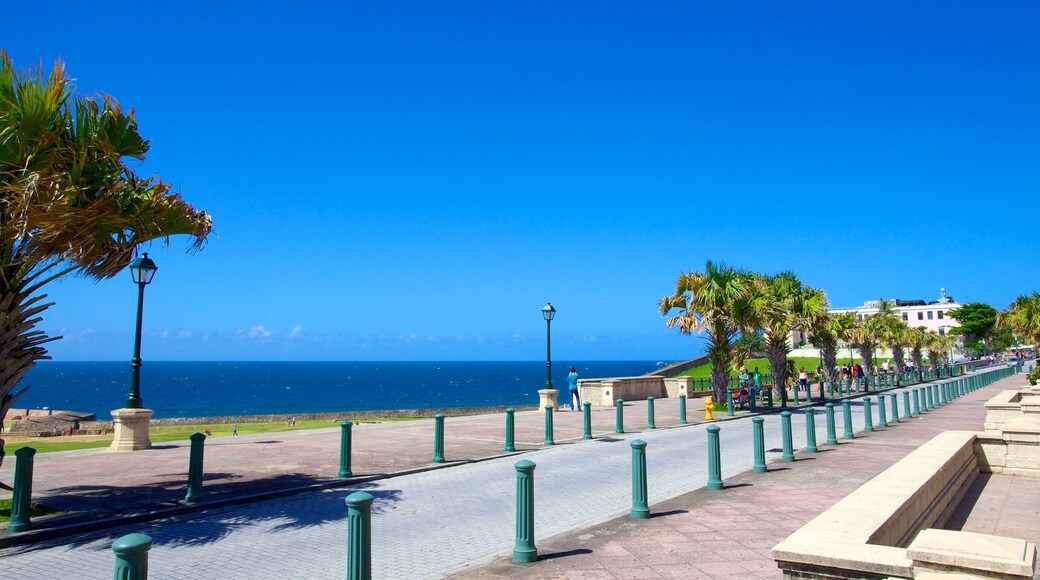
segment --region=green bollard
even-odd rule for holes
[[[549,446],[554,445],[553,428],[553,405],[547,405],[544,407],[545,415],[545,436],[544,445]]]
[[[916,388],[912,388],[913,398],[913,411],[912,416],[919,417],[921,414],[920,389]]]
[[[152,546],[153,542],[151,537],[138,533],[132,533],[119,538],[111,545],[115,556],[114,580],[147,580],[148,574],[148,553]]]
[[[371,580],[372,576],[371,565],[371,505],[374,499],[371,494],[364,492],[353,492],[344,499],[348,508],[348,539],[347,576],[348,580]]]
[[[351,464],[352,450],[352,442],[351,438],[352,422],[347,420],[341,422],[340,466],[338,476],[340,478],[347,478],[352,476]]]
[[[827,445],[837,445],[837,441],[834,410],[834,403],[829,402],[824,405],[825,409],[827,439],[826,441]]]
[[[796,406],[800,404],[799,395],[799,389],[800,383],[796,383],[793,390],[793,404]]]
[[[780,414],[781,418],[782,436],[782,460],[786,462],[791,462],[795,460],[793,452],[793,443],[791,423],[791,411],[782,411]]]
[[[767,396],[767,408],[772,410],[774,406],[773,395],[773,387],[769,387],[765,389]]]
[[[720,428],[716,425],[711,425],[707,427],[708,447],[708,471],[707,490],[720,490],[724,487],[721,475],[720,441],[719,436]]]
[[[878,427],[888,427],[887,415],[887,411],[885,397],[883,394],[879,394],[877,400],[878,405],[879,423]]]
[[[516,537],[512,559],[513,563],[529,563],[537,561],[537,551],[534,541],[534,527],[535,523],[534,510],[534,472],[536,464],[529,460],[521,460],[515,464],[517,475]]]
[[[585,402],[583,406],[583,439],[593,439],[591,423],[591,402]]]
[[[870,397],[866,397],[863,399],[864,417],[865,427],[864,432],[874,432],[872,414],[872,401]]]
[[[834,382],[832,381],[828,381],[829,397],[829,398],[833,399],[834,397]]]
[[[851,410],[850,402],[847,399],[842,401],[843,418],[844,428],[843,439],[854,439]]]
[[[656,429],[654,411],[654,396],[648,396],[647,401],[647,429]]]
[[[679,424],[683,425],[687,425],[687,416],[686,395],[679,395]]]
[[[505,439],[504,451],[508,452],[512,452],[516,451],[515,442],[515,410],[512,408],[507,408],[505,412],[506,414]]]
[[[11,515],[7,529],[10,532],[19,532],[26,531],[32,528],[31,521],[31,500],[34,457],[37,451],[30,447],[23,447],[14,452],[16,458],[14,483],[11,510]]]
[[[749,410],[750,413],[757,413],[757,402],[758,394],[755,388],[753,386],[747,390],[749,390],[749,396],[748,400]]]
[[[765,460],[764,429],[764,418],[760,416],[752,417],[753,427],[753,438],[754,460],[753,471],[757,473],[762,473],[767,471]]]
[[[814,408],[810,406],[805,409],[806,433],[807,437],[806,452],[814,453],[818,451],[816,440],[815,417]]]
[[[615,402],[616,410],[616,417],[615,434],[624,434],[623,407],[623,399],[618,398]]]
[[[781,406],[780,404],[781,409],[786,409],[788,406],[788,400],[787,396],[786,387],[782,385],[779,386],[781,401]]]
[[[443,450],[444,428],[444,413],[438,413],[434,416],[435,422],[434,453],[432,461],[434,463],[443,463],[445,460]]]
[[[930,411],[934,409],[934,404],[932,390],[926,386],[927,387],[923,387],[924,390],[926,410]]]
[[[904,390],[902,393],[904,410],[903,411],[903,419],[911,419],[910,395],[909,391]]]
[[[204,447],[205,435],[201,433],[194,433],[189,437],[190,441],[189,471],[188,474],[188,486],[186,495],[184,501],[188,503],[195,503],[202,500],[203,469]]]
[[[734,404],[732,391],[727,389],[726,394],[726,400],[727,416],[734,416]]]
[[[635,439],[630,444],[632,451],[632,506],[630,512],[630,519],[647,519],[651,516],[648,504],[648,497],[646,463],[646,441]]]
[[[891,406],[891,416],[890,423],[900,423],[899,415],[898,402],[898,396],[894,393],[889,394]]]

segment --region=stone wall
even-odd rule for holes
[[[587,401],[595,407],[611,407],[618,398],[630,401],[643,400],[650,396],[661,398],[668,396],[664,376],[654,376],[605,378],[601,379],[580,379],[578,384],[582,401]],[[680,385],[676,384],[675,389],[679,389]]]
[[[537,405],[515,405],[511,406],[472,407],[390,410],[354,411],[311,413],[200,417],[186,418],[160,418],[151,420],[152,426],[166,426],[208,424],[222,424],[272,422],[287,422],[294,416],[298,421],[307,420],[327,420],[331,422],[346,420],[360,421],[384,418],[431,418],[439,412],[449,417],[484,414],[503,413],[508,407],[519,411],[537,410]],[[93,428],[112,428],[112,421],[96,421],[82,424],[82,429]]]

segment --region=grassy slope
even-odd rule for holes
[[[819,359],[814,357],[790,357],[795,363],[796,369],[803,367],[812,372],[819,364]],[[756,366],[764,374],[769,374],[770,368],[768,360],[764,358],[758,359],[750,359],[745,361],[743,367],[753,371]],[[709,378],[711,373],[712,365],[706,364],[682,373],[677,376],[691,376],[697,378]],[[848,359],[839,357],[838,363],[841,364],[848,361]],[[739,375],[739,372],[731,371],[731,376],[735,377]],[[860,359],[857,356],[854,360],[858,363]]]
[[[30,438],[5,436],[5,452],[9,455],[21,447],[34,447],[39,453],[106,447],[111,444],[112,436],[78,436],[62,437]],[[177,441],[187,441],[191,434],[198,432],[204,433],[207,428],[211,430],[211,437],[225,437],[232,436],[233,424],[200,424],[196,425],[153,426],[150,431],[150,437],[153,443]],[[285,422],[244,423],[238,424],[238,435],[251,435],[275,432],[280,432],[333,427],[339,426],[339,420],[299,420],[295,427],[288,427]],[[384,418],[368,420],[360,422],[382,422],[416,420],[411,418]]]

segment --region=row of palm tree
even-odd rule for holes
[[[739,340],[743,336],[760,334],[775,385],[785,385],[791,370],[787,360],[792,348],[791,334],[794,330],[806,334],[821,353],[825,380],[834,382],[838,351],[842,344],[849,344],[858,350],[867,380],[872,379],[875,353],[880,346],[890,348],[897,372],[905,372],[907,348],[917,370],[922,369],[925,349],[932,366],[948,363],[954,339],[923,328],[911,328],[897,316],[894,300],[881,300],[877,313],[859,320],[850,313],[836,314],[829,312],[829,302],[824,291],[807,285],[791,272],[767,275],[741,269],[708,260],[703,272],[680,273],[674,293],[661,299],[658,304],[661,315],[667,316],[666,327],[678,329],[682,334],[702,333],[707,341],[707,357],[712,366],[711,380],[714,400],[722,400],[730,383],[730,369],[738,369],[751,354],[735,346],[739,342],[750,344],[757,341]],[[787,405],[786,389],[780,389],[781,405]],[[1032,321],[1040,320],[1034,310]]]
[[[998,315],[996,324],[1000,327],[1010,329],[1015,336],[1022,339],[1036,348],[1040,345],[1040,293],[1034,291],[1031,295],[1021,295],[1004,311]]]

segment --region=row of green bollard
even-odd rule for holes
[[[537,561],[534,524],[534,462],[522,460],[515,464],[517,475],[517,492],[516,529],[513,559],[517,564]],[[903,418],[907,419],[920,413],[919,406],[928,401],[945,403],[958,396],[989,382],[989,378],[969,377],[970,382],[959,380],[956,385],[930,385],[913,389],[914,408],[911,412],[910,392],[903,391]],[[650,518],[646,469],[646,442],[637,439],[630,443],[632,451],[632,504],[629,515],[633,520]],[[367,522],[363,525],[351,523],[351,544],[348,557],[348,580],[371,580],[370,550],[370,533]],[[706,487],[710,490],[721,490],[724,486],[721,474],[720,426],[710,425],[706,428],[708,457],[708,477]],[[754,449],[754,472],[765,472],[764,417],[752,417]],[[898,398],[895,393],[887,395],[891,414],[882,393],[877,396],[880,426],[900,422]],[[794,461],[791,411],[782,411],[782,461]],[[806,421],[806,452],[818,452],[815,437],[815,409],[811,407],[804,410]],[[824,404],[828,445],[837,445],[837,440],[833,402]],[[850,401],[842,400],[845,431],[844,439],[853,439]],[[347,498],[347,504],[364,504],[364,515],[368,517],[371,496],[360,491]],[[864,412],[869,430],[873,429],[872,409],[873,399],[867,396],[864,400]],[[615,403],[617,410],[616,432],[623,433],[623,401],[619,398]],[[652,411],[648,410],[648,423],[653,424]],[[351,557],[364,561],[359,564],[350,562]],[[591,406],[587,403],[584,408],[587,417]],[[685,397],[681,397],[683,410],[685,406]],[[361,544],[356,546],[354,535]]]
[[[371,507],[373,495],[356,491],[347,497],[349,538],[347,572],[348,580],[371,580]],[[903,391],[903,417],[908,419],[990,384],[1013,373],[1010,367],[986,373],[964,376],[947,383],[913,388],[913,411],[909,391]],[[527,459],[515,464],[517,475],[517,505],[516,538],[513,557],[515,562],[534,562],[537,558],[537,550],[534,544],[533,475],[535,464]],[[114,577],[118,580],[146,580],[148,573],[148,553],[153,543],[149,536],[135,533],[118,538],[111,546],[116,558]],[[16,461],[12,508],[8,531],[17,532],[32,528],[29,517],[33,461],[36,449],[26,447],[15,451]],[[632,498],[631,519],[644,519],[650,516],[646,470],[646,442],[635,439],[632,443]],[[191,503],[201,501],[204,435],[198,432],[190,437],[188,492],[184,501]],[[711,424],[706,430],[708,441],[708,490],[723,489],[719,436],[720,428]],[[765,472],[764,417],[753,417],[754,459],[753,472]],[[341,427],[340,477],[350,477],[351,421],[342,421]],[[781,418],[783,447],[782,461],[794,461],[790,411],[782,411]],[[814,408],[806,408],[806,452],[816,452]],[[833,403],[826,403],[827,445],[837,444]],[[844,438],[853,439],[850,402],[845,399],[842,403],[845,428]],[[435,459],[438,454],[443,462],[443,414],[438,414]],[[871,396],[863,399],[866,430],[873,430]],[[879,394],[877,401],[881,428],[887,425],[885,399]],[[899,422],[898,401],[895,394],[890,394],[891,422]],[[547,430],[551,425],[551,407],[547,407]],[[513,410],[507,409],[507,424],[512,424]],[[648,410],[648,424],[653,425],[653,411]],[[623,401],[619,399],[616,406],[621,410]],[[585,404],[586,417],[591,405]],[[686,397],[681,397],[683,411]]]

